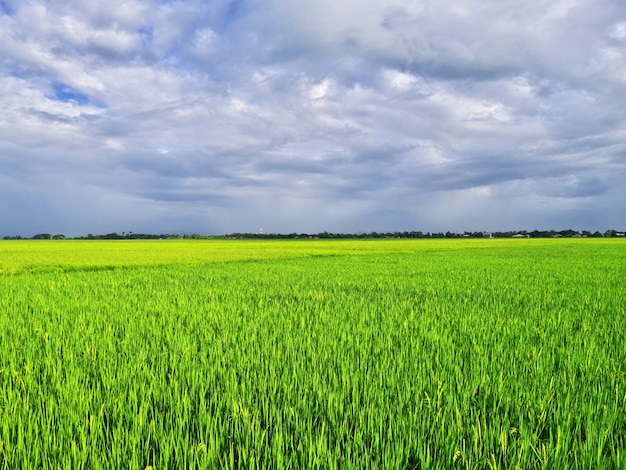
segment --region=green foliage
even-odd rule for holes
[[[523,240],[229,241],[61,241],[57,243],[0,242],[0,468],[534,468],[624,468],[626,464],[626,320],[624,305],[626,250],[619,239]]]

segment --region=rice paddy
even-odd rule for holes
[[[191,468],[328,468],[443,469],[626,468],[626,245],[623,240],[592,239],[505,240],[73,241],[4,241],[0,243],[0,469],[97,468],[168,469]]]

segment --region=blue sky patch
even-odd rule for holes
[[[88,96],[74,88],[64,83],[60,82],[53,83],[54,96],[58,101],[62,101],[66,103],[72,103],[80,105],[93,104],[101,108],[107,107],[102,103],[99,104],[90,100]]]
[[[224,18],[226,22],[231,22],[237,20],[243,13],[243,9],[245,0],[234,0],[229,3]]]
[[[58,82],[53,84],[54,94],[56,99],[60,101],[66,102],[70,102],[75,103],[79,105],[84,105],[89,103],[90,101],[89,97],[68,85],[60,82]]]
[[[138,32],[141,38],[144,45],[149,44],[153,41],[153,37],[154,31],[152,27],[143,27],[138,29]]]
[[[14,14],[14,10],[11,7],[6,1],[2,0],[0,0],[0,14],[11,16]]]
[[[72,87],[62,82],[55,82],[53,85],[54,95],[54,99],[64,102],[72,103],[78,105],[91,105],[103,109],[108,108],[108,105],[104,102],[97,100],[93,100],[83,93]]]

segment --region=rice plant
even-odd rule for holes
[[[137,242],[2,242],[0,250],[0,468],[398,468],[626,468],[626,322],[624,295],[626,284],[626,245],[617,240],[561,240],[189,241]]]

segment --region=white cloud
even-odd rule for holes
[[[609,36],[613,38],[621,41],[626,40],[626,22],[622,21],[611,26]]]

